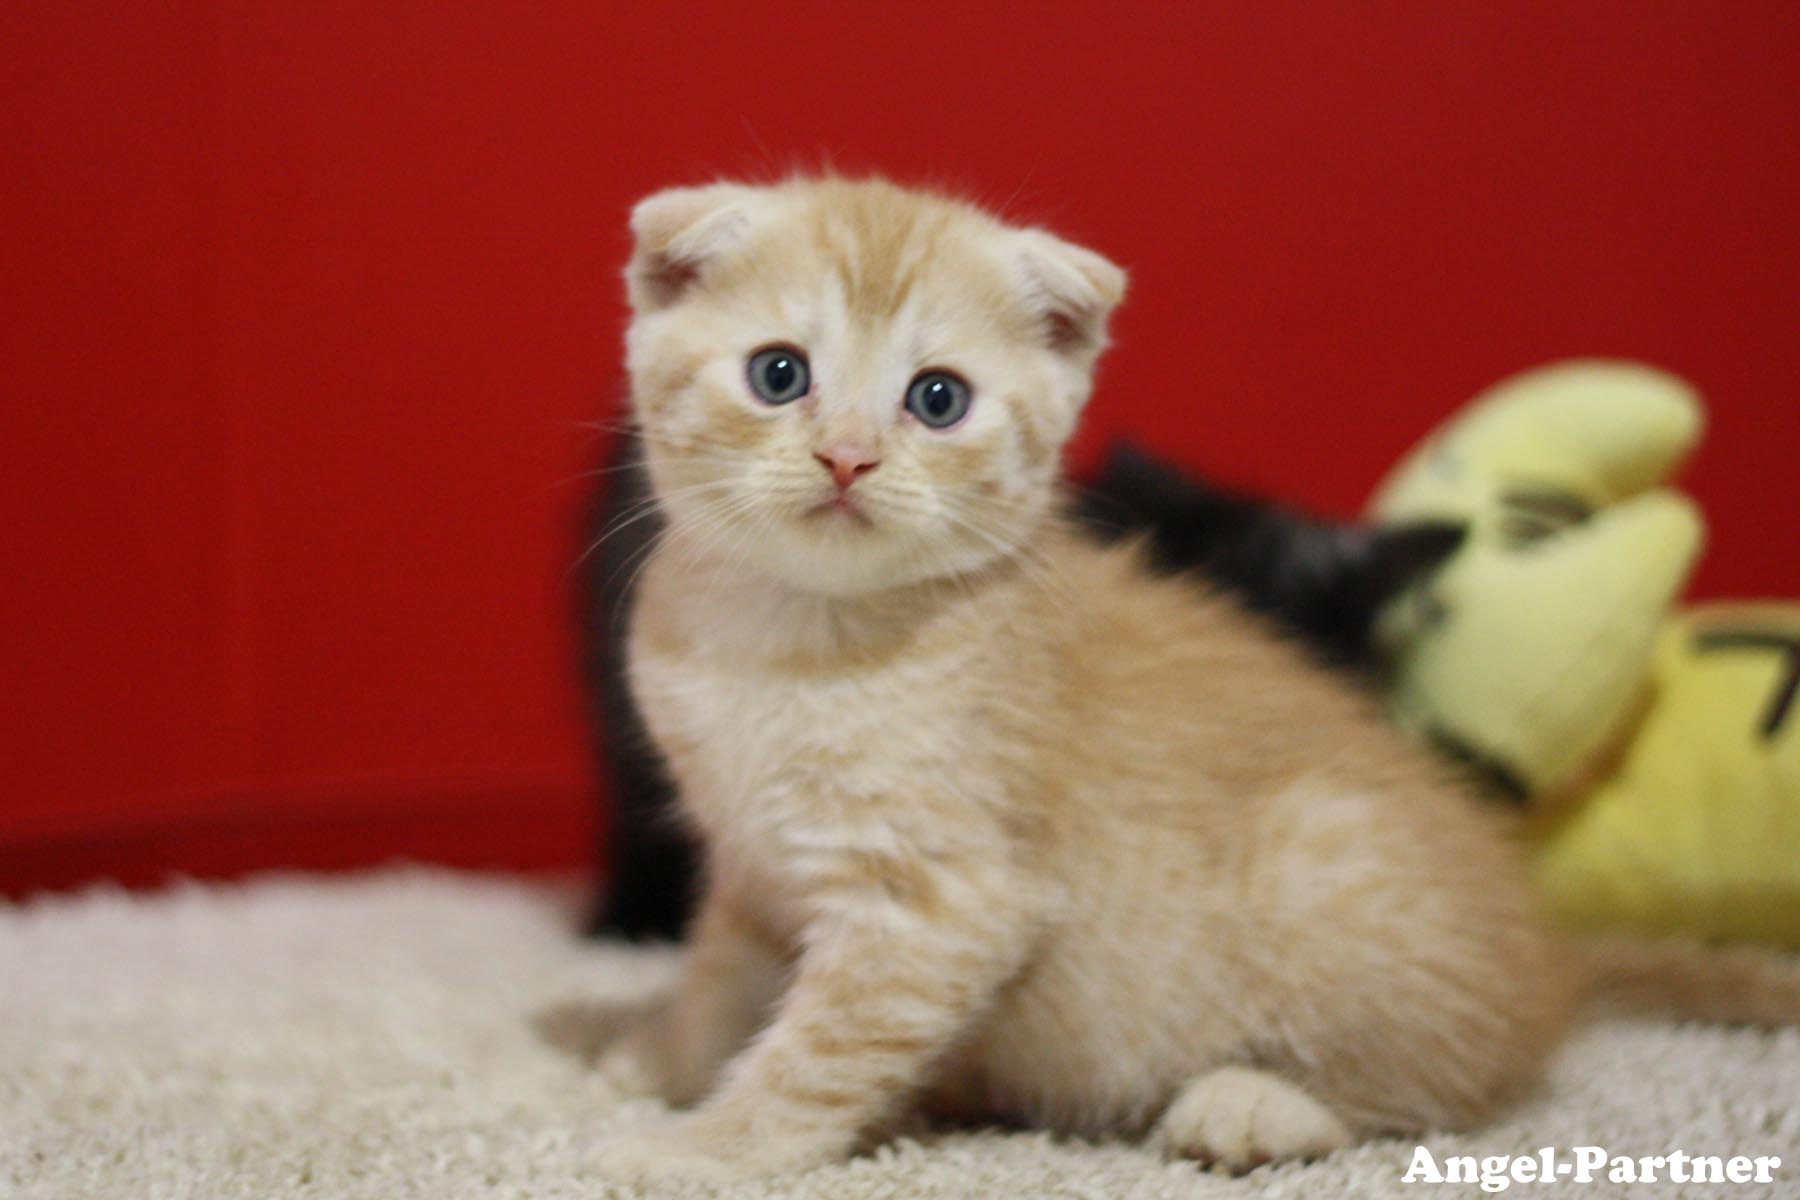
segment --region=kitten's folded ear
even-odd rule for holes
[[[636,243],[627,272],[628,294],[633,307],[643,312],[672,305],[699,279],[706,264],[738,242],[748,229],[758,196],[757,189],[735,184],[717,184],[703,187],[672,188],[652,195],[636,204],[629,221]]]
[[[1126,285],[1126,272],[1102,256],[1040,230],[1024,230],[1019,235],[1019,260],[1026,283],[1028,300],[1041,315],[1048,345],[1058,351],[1094,353],[1104,345],[1107,319],[1123,297]]]

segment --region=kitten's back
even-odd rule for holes
[[[1068,538],[1042,548],[1062,586],[1025,583],[1025,611],[990,629],[992,670],[1021,672],[999,689],[1017,694],[1048,686],[1028,725],[1008,732],[1029,739],[1045,786],[1020,802],[1054,830],[1042,869],[1069,882],[1070,924],[994,1028],[1017,1022],[1049,1042],[1059,1022],[1095,1030],[1088,1047],[1060,1046],[1045,1059],[1045,1075],[1008,1060],[1048,1119],[1101,1079],[1114,1079],[1120,1110],[1131,1111],[1131,1080],[1157,1085],[1213,1056],[1254,1053],[1262,1064],[1305,1076],[1308,1090],[1360,1126],[1468,1123],[1529,1079],[1566,1020],[1572,981],[1557,948],[1540,928],[1503,815],[1484,810],[1437,765],[1381,722],[1370,701],[1238,606],[1190,581],[1153,578],[1130,548],[1102,549]],[[1096,1128],[1122,1116],[1096,1113]]]

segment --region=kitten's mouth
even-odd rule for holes
[[[874,523],[849,494],[840,493],[806,511],[806,519],[844,522],[866,527]]]

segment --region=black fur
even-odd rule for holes
[[[629,434],[616,437],[590,510],[581,569],[578,619],[585,688],[606,786],[602,792],[611,818],[601,820],[600,864],[604,890],[586,925],[590,935],[617,934],[634,939],[673,939],[679,937],[693,902],[699,863],[696,846],[672,818],[674,791],[632,698],[626,673],[625,649],[632,583],[664,523],[653,507],[639,440]]]
[[[1168,572],[1192,571],[1235,596],[1253,610],[1267,614],[1333,665],[1354,668],[1375,666],[1370,633],[1378,608],[1407,584],[1445,559],[1463,540],[1460,524],[1418,523],[1383,529],[1314,517],[1254,496],[1220,489],[1127,443],[1114,447],[1095,483],[1084,491],[1076,512],[1083,523],[1105,538],[1144,534],[1153,565]]]
[[[1275,620],[1333,665],[1356,671],[1375,665],[1370,636],[1375,613],[1386,599],[1448,555],[1463,539],[1459,525],[1425,524],[1383,530],[1311,517],[1255,497],[1222,490],[1125,444],[1114,449],[1097,481],[1084,492],[1074,515],[1101,539],[1143,534],[1155,566],[1169,572],[1191,571]],[[611,817],[601,873],[609,882],[589,921],[588,932],[640,938],[678,938],[691,908],[698,866],[697,850],[671,818],[674,792],[629,694],[623,643],[632,583],[662,524],[650,505],[637,439],[623,435],[616,439],[586,533],[600,545],[582,560],[580,612],[584,666],[592,719],[607,778]]]

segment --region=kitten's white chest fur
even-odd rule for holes
[[[790,898],[807,895],[838,872],[845,860],[930,854],[944,836],[941,822],[906,801],[922,787],[932,787],[937,802],[968,745],[972,688],[954,682],[969,671],[977,649],[948,642],[929,655],[899,654],[829,664],[795,662],[803,647],[834,635],[814,623],[830,619],[756,587],[715,592],[671,557],[646,577],[643,619],[655,623],[662,635],[638,638],[632,677],[650,728],[682,780],[686,808],[716,849]]]

